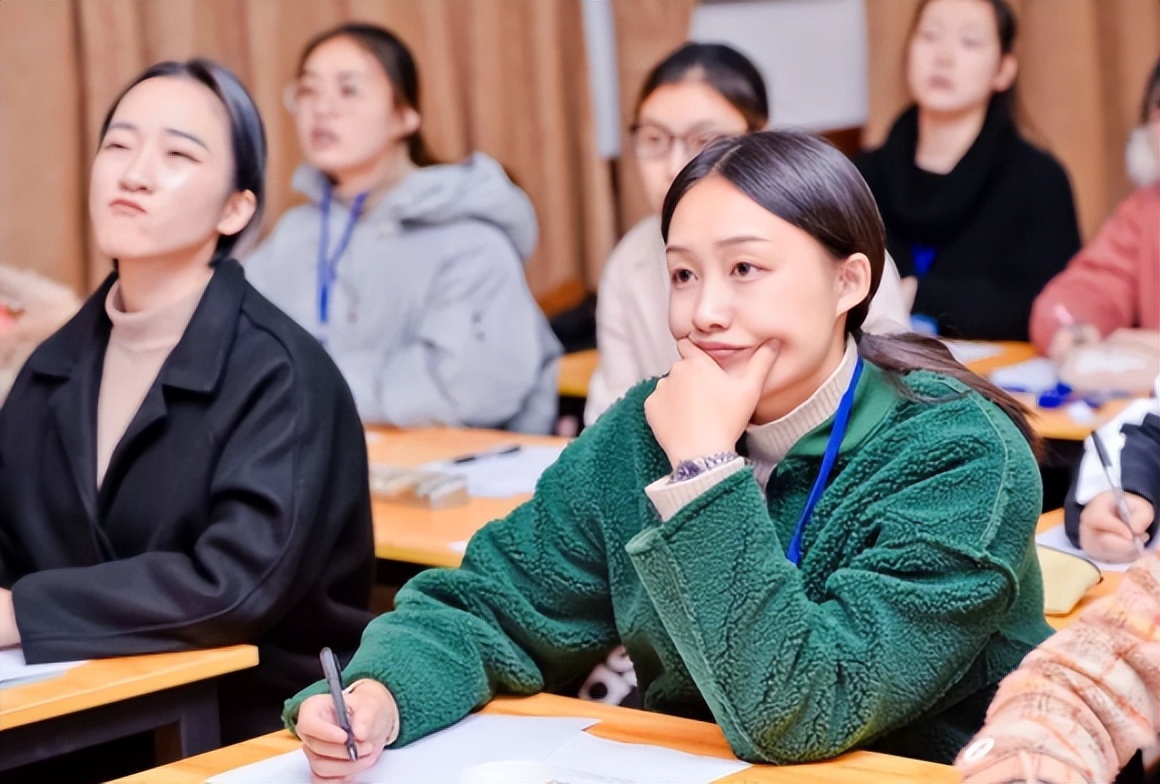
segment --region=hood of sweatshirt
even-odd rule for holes
[[[528,196],[510,180],[499,163],[489,156],[476,152],[460,163],[428,166],[418,169],[409,175],[377,204],[365,218],[371,222],[390,221],[406,226],[435,226],[467,219],[481,220],[498,228],[509,238],[522,260],[526,262],[534,249],[537,237],[537,223],[534,209]],[[324,174],[308,164],[301,164],[295,173],[292,186],[316,204],[320,202],[327,180]]]

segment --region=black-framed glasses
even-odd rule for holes
[[[730,133],[715,129],[701,129],[682,135],[675,134],[660,125],[646,122],[633,124],[630,128],[634,153],[639,159],[658,159],[669,155],[675,143],[680,142],[687,158],[693,158],[714,141],[724,138],[731,138],[739,134]]]

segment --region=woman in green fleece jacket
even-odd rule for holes
[[[824,759],[858,747],[948,762],[980,725],[996,684],[1047,634],[1033,536],[1042,491],[1027,426],[1018,404],[955,362],[941,345],[913,336],[864,336],[859,329],[884,266],[883,229],[871,193],[850,163],[824,142],[801,133],[767,132],[715,143],[686,167],[670,189],[661,218],[672,282],[669,322],[682,356],[665,378],[639,384],[569,447],[541,479],[533,499],[472,537],[460,569],[425,571],[397,593],[395,610],[371,623],[345,673],[359,760],[349,761],[330,701],[318,684],[289,701],[285,713],[319,778],[346,778],[371,765],[385,747],[404,745],[463,718],[499,693],[524,694],[562,688],[623,642],[633,660],[646,709],[717,721],[739,758],[784,764]]]

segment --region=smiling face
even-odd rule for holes
[[[1014,55],[1002,53],[994,8],[983,0],[932,0],[923,9],[909,43],[907,63],[907,83],[914,101],[924,110],[947,114],[956,114],[985,107],[993,94],[1007,90],[1014,83],[1017,67]]]
[[[389,78],[376,58],[348,37],[338,36],[318,45],[306,59],[294,89],[296,126],[299,143],[308,162],[338,182],[366,178],[369,173],[382,169],[406,151],[407,139],[419,128],[420,116],[412,107],[399,105]]]
[[[89,207],[96,240],[102,252],[121,261],[163,258],[208,262],[219,236],[241,232],[254,212],[253,194],[234,191],[234,163],[227,111],[214,92],[194,80],[175,77],[160,77],[145,80],[128,91],[117,105],[92,165]]]
[[[815,238],[758,205],[721,176],[710,175],[687,191],[673,212],[668,234],[667,261],[672,283],[669,314],[670,329],[677,340],[688,337],[728,372],[740,372],[758,345],[769,342],[779,351],[765,384],[753,421],[760,424],[784,415],[809,397],[837,367],[845,350],[845,313],[869,295],[870,263],[860,252],[838,263]]]
[[[739,136],[749,131],[744,115],[714,88],[701,79],[692,76],[680,82],[661,85],[644,100],[640,107],[635,137],[661,138],[666,136],[677,137],[665,155],[653,158],[637,157],[637,164],[652,211],[659,212],[667,190],[680,170],[706,145],[717,138]],[[689,139],[690,145],[686,145],[681,139]]]

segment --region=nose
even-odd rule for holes
[[[693,314],[692,325],[696,333],[706,335],[727,330],[731,324],[732,308],[730,293],[727,285],[708,276],[700,285]]]
[[[312,114],[316,117],[327,117],[336,113],[337,97],[335,91],[327,89],[319,89],[312,97],[310,106]]]
[[[153,157],[150,146],[146,144],[139,147],[127,162],[119,179],[119,184],[122,189],[131,192],[141,192],[150,190],[153,182],[152,161]]]

